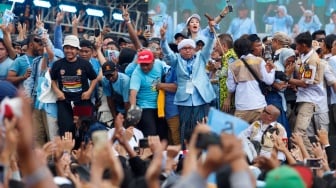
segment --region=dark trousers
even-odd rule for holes
[[[72,107],[70,102],[65,100],[63,101],[57,101],[58,112],[57,114],[59,130],[59,135],[62,136],[63,136],[65,132],[72,132],[73,137],[74,137],[76,128],[74,123],[74,119],[73,116],[74,116]],[[92,108],[92,103],[88,100],[89,101],[83,101],[77,102],[73,105],[78,106],[91,106]]]
[[[164,118],[158,118],[158,114],[157,109],[142,109],[142,116],[140,121],[137,126],[138,129],[141,130],[144,135],[144,137],[156,135],[160,135],[160,139],[167,139],[168,129]]]

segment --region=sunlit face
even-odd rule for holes
[[[103,50],[104,52],[107,48],[108,43],[113,41],[114,40],[110,38],[106,38],[103,42],[102,49],[103,47]]]
[[[261,41],[257,42],[258,41],[252,43],[253,55],[260,57],[262,56],[263,46],[262,47],[262,43]]]
[[[79,56],[84,59],[88,61],[89,61],[93,54],[93,50],[91,48],[87,47],[81,47],[81,49],[79,51]]]
[[[140,67],[143,72],[146,73],[150,72],[153,67],[153,63],[140,63]]]
[[[285,61],[285,67],[289,66],[290,65],[295,63],[296,57],[294,56],[290,56],[292,57],[288,57]]]
[[[189,45],[186,45],[186,46],[180,49],[179,52],[181,56],[185,59],[190,59],[195,55],[196,51],[196,49]]]
[[[162,51],[160,45],[156,43],[150,43],[148,46],[148,47],[153,53],[155,58],[158,59],[162,56]]]
[[[105,75],[106,79],[110,81],[111,82],[115,82],[118,78],[118,73],[119,72],[115,71],[110,74]]]
[[[189,21],[188,26],[188,28],[191,33],[197,33],[199,31],[200,27],[200,23],[198,19],[197,18],[193,18]]]
[[[281,17],[285,16],[285,12],[282,8],[278,8],[277,10],[278,12],[278,16]]]
[[[3,43],[0,43],[0,62],[3,62],[6,58],[7,60],[8,54],[7,50]]]
[[[336,55],[336,41],[334,41],[332,45],[331,51],[332,55]]]
[[[64,47],[64,54],[67,61],[72,62],[76,61],[77,60],[78,48],[67,45],[65,46]]]

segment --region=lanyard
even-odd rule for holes
[[[27,55],[25,55],[25,58],[29,68],[31,68],[31,64]]]
[[[188,61],[187,62],[187,70],[189,74],[189,77],[192,78],[192,73],[193,63],[193,59],[192,59]]]

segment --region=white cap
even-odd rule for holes
[[[64,40],[63,47],[66,46],[70,46],[75,47],[79,49],[81,49],[79,40],[77,36],[73,35],[70,35],[66,36]]]
[[[179,43],[178,44],[178,51],[184,47],[188,45],[194,47],[192,48],[196,48],[196,44],[194,40],[190,39],[184,39]]]
[[[188,24],[192,18],[195,18],[199,20],[200,22],[201,18],[198,14],[194,14],[192,15],[187,19],[186,24],[187,26]]]

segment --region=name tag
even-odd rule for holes
[[[187,80],[186,87],[186,93],[188,94],[192,94],[194,89],[194,86],[191,80],[189,80],[188,82]]]

